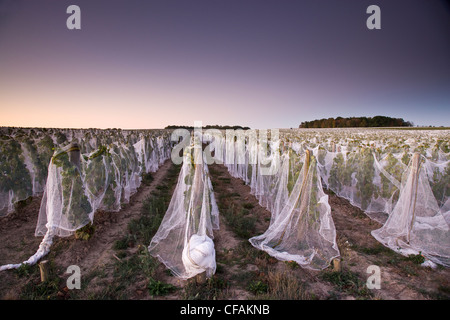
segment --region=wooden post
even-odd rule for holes
[[[299,196],[295,205],[295,208],[300,200],[300,205],[299,210],[303,210],[308,208],[307,203],[310,198],[308,194],[305,194],[307,186],[308,178],[308,173],[310,168],[311,160],[311,154],[308,148],[305,152],[305,158],[304,163],[302,168],[303,174],[303,178]],[[301,239],[306,231],[307,226],[304,222],[305,220],[298,222],[297,239]],[[301,217],[306,217],[306,213],[301,213]],[[294,213],[291,213],[291,221]]]
[[[421,168],[420,157],[420,153],[415,152],[412,157],[412,166],[410,174],[410,178],[412,181],[411,191],[410,198],[410,202],[409,207],[412,212],[412,215],[407,235],[407,243],[410,244],[410,235],[415,223],[416,214],[415,210],[417,197],[419,174]]]
[[[339,258],[334,258],[332,261],[333,267],[333,271],[335,272],[339,272],[341,271],[341,267],[340,260]]]
[[[81,169],[81,158],[80,148],[78,144],[79,143],[73,142],[69,145],[69,147],[67,151],[69,156],[69,161],[80,169]]]
[[[39,265],[41,278],[41,282],[46,282],[48,279],[48,260],[45,260],[39,263]]]
[[[202,273],[196,275],[196,283],[199,284],[204,284],[206,281],[206,272],[202,272]]]

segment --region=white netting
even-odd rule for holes
[[[435,132],[421,131],[341,129],[335,130],[320,129],[316,130],[283,130],[279,145],[269,142],[270,152],[262,153],[260,143],[255,143],[257,132],[253,131],[237,134],[236,138],[224,140],[216,146],[224,146],[218,162],[224,162],[232,176],[240,178],[249,186],[261,205],[272,212],[270,228],[274,228],[281,222],[277,219],[286,204],[299,175],[302,164],[298,157],[306,150],[312,150],[317,162],[320,178],[330,190],[339,196],[348,199],[350,203],[360,208],[370,217],[383,224],[398,205],[399,200],[405,186],[402,182],[402,177],[407,170],[409,161],[414,153],[421,153],[423,161],[423,171],[427,173],[423,179],[423,184],[427,185],[435,210],[448,225],[450,218],[448,213],[450,209],[450,178],[448,130]],[[430,251],[429,258],[439,249],[444,257],[445,246],[437,242],[430,246],[442,248],[423,247],[422,253],[426,250]],[[441,238],[449,237],[444,224],[439,224],[439,227],[428,224],[429,229],[436,228],[443,231]],[[265,163],[250,161],[255,153],[269,161]],[[272,174],[263,174],[270,167]],[[239,140],[240,135],[245,136],[245,140]],[[315,187],[321,191],[321,185]],[[246,142],[243,149],[242,141]],[[264,144],[268,139],[263,139]]]
[[[328,267],[332,259],[339,256],[339,252],[336,242],[336,233],[331,215],[331,209],[328,203],[328,196],[323,193],[317,169],[315,157],[310,157],[308,151],[304,157],[302,169],[289,197],[279,213],[273,214],[271,224],[264,234],[250,239],[250,243],[257,248],[266,252],[280,260],[296,262],[303,267],[319,270]]]
[[[54,229],[53,235],[67,236],[92,221],[94,212],[94,208],[91,204],[85,186],[83,174],[81,167],[81,156],[79,146],[75,144],[71,144],[54,154],[49,166],[47,183],[42,202],[37,226],[35,232],[36,236],[45,235],[49,229]]]
[[[213,240],[213,229],[219,229],[218,209],[216,205],[205,159],[200,164],[198,160],[201,155],[201,148],[190,147],[185,150],[183,158],[183,163],[176,187],[165,215],[157,232],[154,236],[148,248],[151,255],[158,258],[176,276],[182,279],[187,279],[206,271],[206,276],[211,277],[216,271],[215,250]]]
[[[414,222],[415,241],[410,239],[407,247],[413,252],[419,252],[439,263],[446,265],[448,232],[443,223],[450,224],[450,130],[424,131],[420,130],[337,129],[295,129],[280,131],[280,142],[273,136],[260,138],[261,131],[230,132],[231,140],[223,132],[215,131],[206,136],[215,143],[213,150],[217,161],[226,165],[231,175],[240,178],[249,186],[261,205],[272,212],[271,228],[275,228],[291,197],[302,171],[304,152],[312,150],[320,178],[326,187],[339,196],[347,199],[371,217],[384,224],[383,235],[377,235],[381,239],[395,238],[399,229],[408,226],[396,216],[406,216],[408,194],[412,192],[404,177],[412,171],[410,162],[415,152],[421,154],[418,188],[420,192]],[[50,239],[52,235],[66,235],[92,220],[95,209],[118,211],[123,203],[127,203],[140,184],[142,173],[155,171],[162,162],[170,157],[171,145],[168,132],[155,130],[132,130],[0,128],[0,217],[12,213],[17,203],[31,196],[43,195],[36,233]],[[67,145],[76,142],[79,146],[80,159],[68,161]],[[316,196],[322,192],[322,185],[318,183],[311,186]],[[50,162],[54,154],[60,154],[60,158]],[[209,247],[206,238],[202,246]],[[208,179],[209,190],[213,189]],[[389,240],[382,240],[388,245]]]
[[[340,255],[336,242],[336,232],[331,216],[331,209],[328,203],[328,196],[324,194],[322,187],[315,157],[311,157],[311,165],[304,166],[304,160],[309,151],[303,152],[303,147],[298,146],[295,151],[279,141],[264,137],[258,141],[254,130],[246,133],[245,139],[227,137],[227,141],[219,143],[213,147],[224,146],[223,159],[218,160],[224,162],[231,175],[241,179],[250,186],[251,190],[261,205],[267,208],[272,214],[269,228],[264,234],[250,239],[250,243],[257,248],[265,251],[280,260],[295,261],[304,267],[314,269],[322,269],[327,267],[332,259]]]
[[[159,131],[83,130],[40,130],[28,129],[28,137],[20,130],[10,132],[9,138],[0,139],[2,151],[11,151],[7,157],[2,157],[0,165],[9,171],[7,177],[2,177],[0,187],[0,208],[5,214],[14,210],[14,203],[33,195],[43,193],[35,235],[44,237],[36,254],[24,263],[30,264],[35,263],[48,252],[54,236],[68,236],[92,221],[96,210],[119,211],[123,203],[128,203],[131,195],[135,193],[140,185],[143,174],[154,171],[170,156],[171,145],[168,132]],[[11,264],[0,267],[0,270],[16,268],[21,264]],[[41,161],[49,156],[48,167],[45,171]],[[45,182],[41,181],[45,172]],[[41,148],[41,153],[37,152]]]
[[[450,266],[450,237],[449,226],[445,219],[450,213],[449,211],[442,213],[434,196],[431,190],[424,165],[424,160],[417,152],[413,157],[408,167],[403,176],[399,200],[393,210],[383,227],[377,230],[372,231],[372,235],[380,242],[394,250],[404,255],[415,254],[421,254],[432,261],[446,266]]]

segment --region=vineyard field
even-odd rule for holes
[[[170,130],[66,129],[12,128],[2,127],[0,131],[0,284],[0,298],[7,299],[265,299],[448,299],[450,255],[450,130],[414,130],[350,128],[346,129],[289,129],[271,130],[268,138],[262,130],[235,130],[231,140],[224,131],[190,133],[189,142],[183,150],[183,163],[174,165],[172,149],[181,141]],[[72,265],[79,266],[81,271],[81,290],[69,290],[67,268]],[[366,283],[370,265],[381,269],[381,289],[370,289]],[[44,260],[49,261],[50,281],[41,283],[39,267]]]

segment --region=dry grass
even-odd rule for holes
[[[268,290],[266,294],[259,295],[255,298],[260,299],[285,300],[310,300],[311,298],[310,294],[305,290],[305,286],[295,275],[288,271],[281,272],[279,271],[269,271],[267,274],[266,279],[268,286]]]

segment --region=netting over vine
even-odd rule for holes
[[[265,234],[267,240],[274,229],[291,230],[286,225],[286,217],[311,217],[292,230],[304,227],[313,238],[320,221],[329,219],[330,237],[322,237],[330,240],[333,236],[331,215],[318,213],[311,209],[316,200],[322,212],[327,212],[322,185],[340,197],[345,198],[384,226],[372,234],[383,244],[403,254],[419,252],[432,261],[447,266],[449,257],[448,247],[450,216],[450,130],[425,131],[420,130],[340,129],[298,129],[294,130],[280,130],[280,135],[261,136],[263,131],[252,130],[237,132],[229,138],[225,132],[218,131],[206,138],[216,140],[214,155],[219,163],[224,163],[232,176],[240,178],[248,185],[260,204],[269,210],[272,215],[269,228]],[[31,196],[43,196],[35,235],[44,235],[44,239],[37,253],[28,262],[35,261],[47,251],[54,235],[65,236],[92,221],[96,210],[118,211],[130,198],[140,185],[143,173],[155,171],[170,156],[172,144],[167,130],[71,129],[0,128],[0,217],[12,213],[19,202]],[[195,247],[203,245],[207,251],[211,249],[212,242],[209,231],[204,234],[209,238],[197,238],[193,234],[202,235],[197,224],[188,243]],[[297,235],[296,246],[318,248],[319,240],[311,241]],[[304,157],[306,152],[311,152],[311,164],[315,169],[314,173],[304,174]],[[302,256],[294,245],[285,245],[283,251],[292,258]],[[211,202],[211,212],[216,212],[211,183],[207,178],[209,189],[204,190]],[[268,251],[282,248],[282,240],[278,246],[268,242],[264,246]],[[307,193],[297,186],[304,183],[311,188]],[[181,255],[188,266],[190,250]],[[412,160],[416,154],[420,155],[419,165],[415,166]],[[302,199],[293,203],[297,191]],[[323,268],[324,264],[310,264],[314,268]],[[325,257],[332,257],[335,253],[330,249]],[[216,215],[209,213],[213,222]],[[199,204],[199,195],[193,203]],[[202,170],[207,173],[206,164]]]
[[[157,232],[152,239],[148,248],[151,255],[158,258],[176,276],[182,279],[187,279],[206,271],[206,277],[211,277],[215,272],[216,266],[213,229],[219,229],[219,212],[216,204],[207,166],[204,160],[201,164],[195,164],[193,160],[202,157],[200,148],[189,147],[184,151],[183,162],[176,187],[173,194],[168,208]]]
[[[317,130],[282,130],[279,142],[262,141],[270,145],[270,155],[268,165],[263,165],[250,159],[261,156],[265,157],[267,152],[260,153],[260,146],[254,137],[258,132],[247,132],[244,140],[235,139],[216,144],[223,147],[219,160],[224,162],[232,176],[241,178],[249,186],[261,205],[271,211],[272,215],[269,229],[274,230],[281,221],[277,218],[289,203],[288,196],[292,191],[294,184],[298,179],[302,162],[298,158],[307,150],[312,150],[318,169],[318,175],[328,189],[340,197],[345,198],[365,212],[368,216],[387,226],[383,238],[396,238],[394,228],[388,227],[392,214],[405,211],[400,207],[405,207],[405,194],[407,186],[403,181],[405,173],[410,171],[410,162],[414,154],[420,154],[422,158],[421,183],[426,190],[419,197],[421,204],[428,203],[428,211],[418,207],[419,213],[429,217],[433,208],[436,223],[422,224],[421,238],[429,241],[428,246],[415,241],[408,243],[409,249],[396,250],[403,254],[420,252],[432,261],[446,266],[449,256],[447,246],[449,233],[448,228],[450,221],[450,143],[448,130],[435,132],[361,129],[333,130]],[[394,249],[394,245],[389,245],[380,235],[377,239]],[[232,161],[227,164],[227,154],[232,154]],[[263,173],[269,167],[272,173],[268,175]],[[244,150],[243,154],[237,155],[238,150]],[[322,186],[315,186],[319,193]],[[401,225],[397,228],[405,228],[406,224]],[[390,237],[387,230],[394,232]]]
[[[35,232],[35,236],[45,236],[37,252],[24,263],[32,265],[49,252],[54,236],[68,236],[89,223],[93,222],[95,212],[100,209],[108,211],[119,211],[122,205],[129,202],[131,195],[136,192],[141,183],[143,174],[155,171],[166,160],[170,157],[171,145],[168,132],[162,131],[76,130],[49,130],[19,129],[9,133],[9,139],[0,139],[3,150],[15,149],[17,152],[10,155],[8,159],[1,159],[0,166],[8,167],[9,179],[15,178],[23,183],[6,184],[0,185],[0,195],[8,194],[13,196],[4,197],[0,196],[0,208],[5,215],[14,209],[14,204],[30,196],[43,194]],[[20,150],[34,150],[40,146],[46,140],[46,146],[43,150],[50,148],[51,152],[41,152],[42,160],[37,152],[20,152]],[[41,164],[43,158],[50,155],[48,166],[45,171]],[[0,270],[16,268],[22,264],[11,264],[0,267]],[[46,172],[46,178],[44,183],[40,172]],[[24,148],[19,149],[19,141]],[[28,138],[23,131],[28,131]],[[17,167],[24,169],[16,171]],[[11,157],[17,160],[12,161]]]
[[[266,252],[280,260],[296,262],[303,267],[319,270],[328,267],[332,259],[340,256],[336,241],[336,233],[327,196],[322,189],[315,158],[306,152],[303,158],[302,167],[290,194],[287,189],[275,184],[276,195],[275,199],[281,196],[288,199],[283,204],[282,209],[273,208],[273,213],[270,225],[264,234],[248,239],[252,245]],[[284,163],[289,163],[289,158],[285,157]],[[281,181],[283,181],[283,173],[281,173]]]
[[[432,261],[448,267],[450,266],[450,228],[443,215],[434,196],[427,179],[426,172],[424,165],[425,160],[420,154],[416,153],[412,158],[408,167],[403,175],[401,188],[399,198],[396,205],[384,225],[380,229],[372,231],[372,235],[380,242],[394,250],[404,255],[416,254],[421,254]]]

